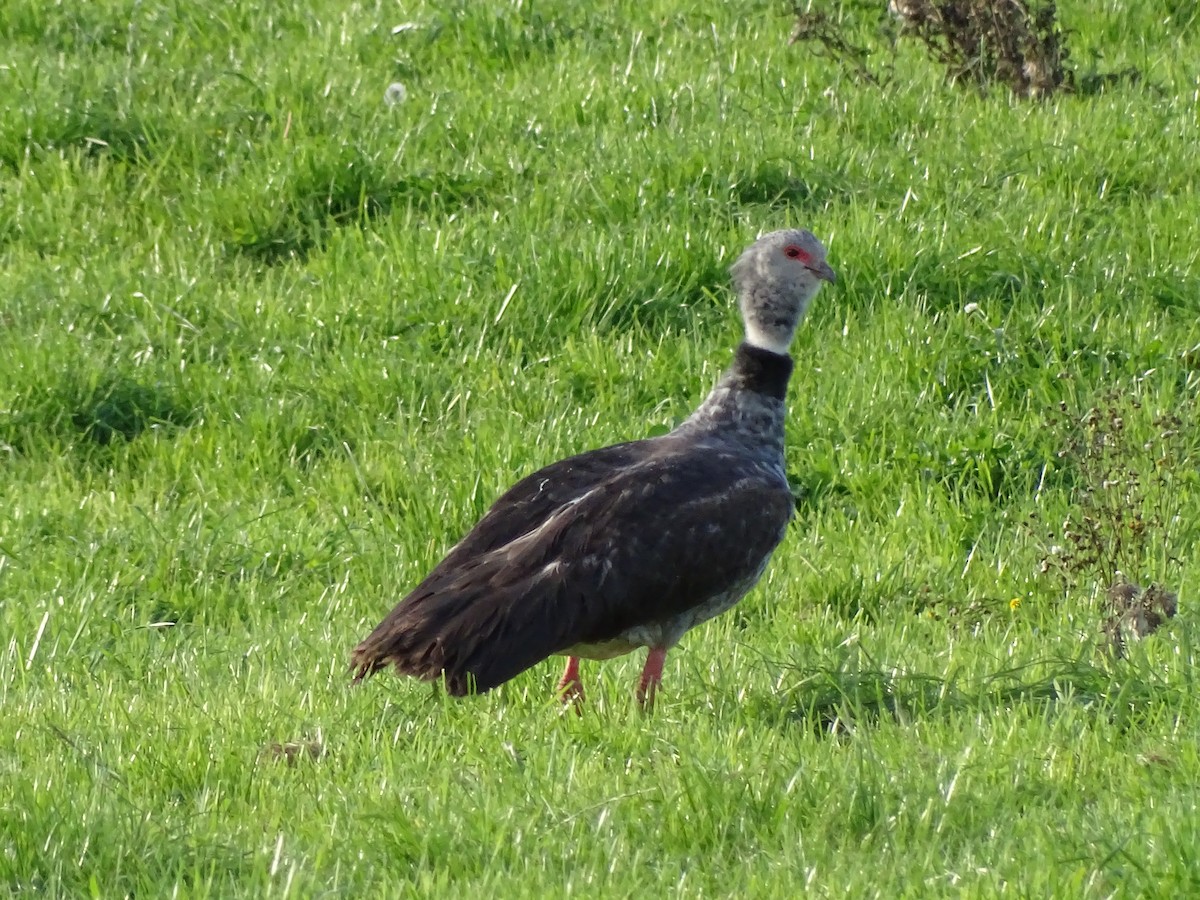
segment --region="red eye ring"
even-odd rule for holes
[[[809,254],[797,245],[792,244],[785,247],[783,251],[786,256],[791,259],[799,260],[805,263],[809,262],[811,258]]]

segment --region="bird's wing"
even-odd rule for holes
[[[463,561],[475,558],[508,544],[543,522],[557,510],[575,501],[602,481],[612,471],[625,468],[652,451],[655,439],[623,443],[593,450],[555,462],[520,480],[499,497],[483,517],[446,555],[429,577],[435,577],[440,570],[453,570]]]
[[[638,625],[663,621],[752,580],[781,538],[792,510],[792,497],[781,477],[732,453],[696,448],[680,453],[663,445],[642,448],[639,458],[622,467],[601,466],[583,489],[546,486],[542,490],[560,491],[569,499],[512,526],[508,541],[470,535],[355,649],[352,661],[360,677],[391,663],[404,673],[432,679],[444,676],[451,692],[487,691],[550,655],[576,645],[604,641]],[[517,496],[538,504],[528,485]],[[492,524],[515,514],[503,509]],[[563,461],[537,474],[549,477]]]

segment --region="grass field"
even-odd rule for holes
[[[900,50],[889,86],[866,86],[804,46],[787,47],[788,5],[771,2],[226,3],[7,0],[0,15],[0,893],[51,896],[874,896],[1182,897],[1200,893],[1200,708],[1191,585],[1200,574],[1196,397],[1200,384],[1200,9],[1195,2],[1060,4],[1080,71],[1141,71],[1104,92],[1030,103],[953,88],[917,52]],[[641,657],[590,666],[587,715],[561,716],[551,695],[558,664],[541,665],[489,695],[460,702],[390,674],[352,690],[347,652],[515,478],[565,454],[672,428],[712,386],[740,334],[725,268],[759,230],[806,225],[825,240],[840,282],[820,295],[796,343],[787,464],[801,498],[795,524],[760,585],[738,608],[695,632],[669,657],[658,709],[642,717],[630,698]],[[1099,532],[1129,576],[1179,591],[1181,615],[1119,660],[1104,651],[1103,565],[1079,570],[1072,586],[1039,570],[1047,548],[1097,485],[1086,459],[1061,454],[1063,428],[1103,401],[1126,421],[1121,461],[1142,474],[1145,500],[1124,498]],[[861,40],[885,44],[865,16],[845,24]],[[1170,442],[1152,420],[1170,410],[1184,420]],[[1154,539],[1138,544],[1138,513]]]

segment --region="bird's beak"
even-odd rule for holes
[[[820,279],[824,280],[832,284],[836,282],[836,274],[832,268],[823,260],[818,263],[806,267]]]

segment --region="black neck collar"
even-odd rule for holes
[[[782,400],[786,397],[787,386],[793,367],[793,361],[789,355],[776,353],[744,342],[737,349],[731,372],[738,380],[744,389]]]

